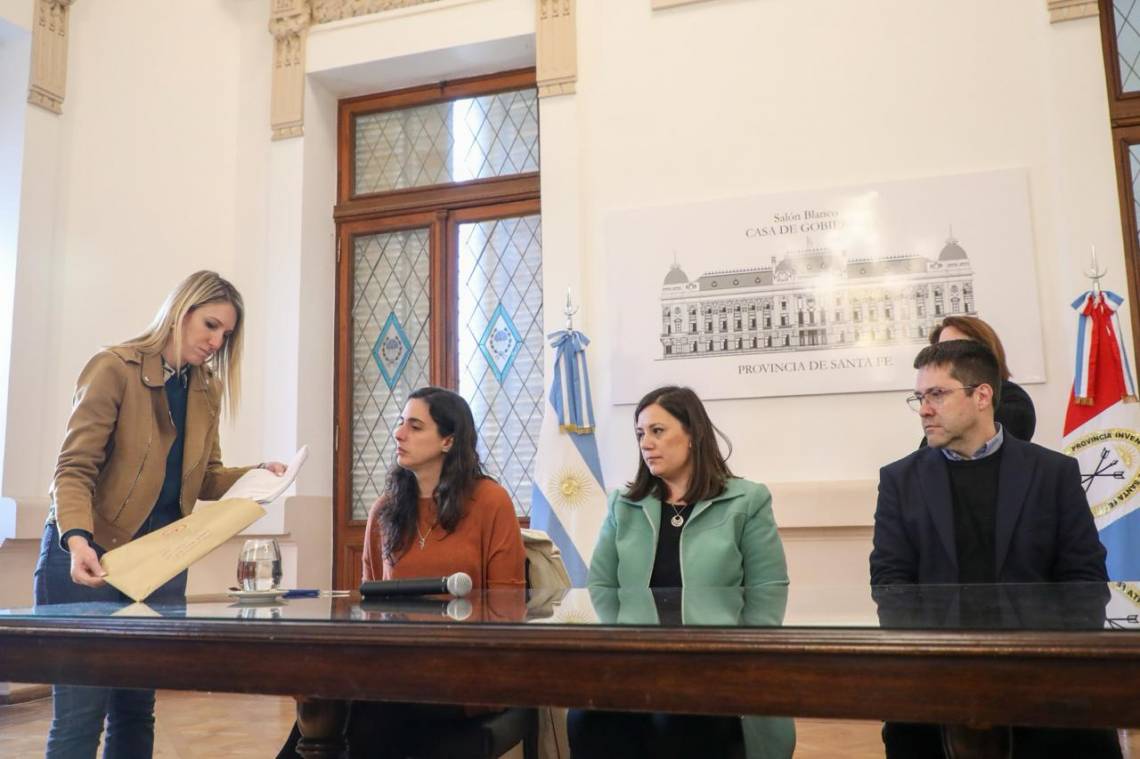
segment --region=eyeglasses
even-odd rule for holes
[[[946,397],[951,393],[958,390],[968,391],[977,388],[979,384],[974,384],[955,388],[933,388],[925,392],[916,392],[906,398],[906,402],[913,411],[920,412],[925,401],[928,402],[932,407],[937,408],[941,407]]]

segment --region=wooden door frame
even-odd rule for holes
[[[1112,0],[1098,0],[1103,58],[1105,68],[1110,122],[1116,171],[1123,249],[1125,262],[1128,303],[1133,335],[1133,358],[1140,354],[1140,238],[1137,230],[1135,197],[1132,186],[1132,171],[1128,147],[1140,144],[1140,91],[1128,93],[1123,91],[1115,31],[1115,12]]]
[[[452,388],[458,387],[458,282],[458,224],[540,213],[540,181],[538,172],[358,195],[354,194],[355,119],[360,115],[506,91],[536,87],[534,68],[343,100],[338,105],[338,189],[334,215],[337,237],[334,397],[333,574],[334,588],[355,588],[359,585],[358,560],[362,552],[364,520],[352,519],[352,389],[355,378],[352,362],[353,329],[354,241],[356,237],[415,228],[429,228],[431,303],[429,348],[431,384]]]
[[[341,224],[338,233],[334,391],[334,465],[333,488],[334,518],[333,522],[334,588],[355,589],[361,579],[348,569],[358,566],[355,560],[363,545],[364,520],[353,519],[351,490],[352,474],[352,392],[355,376],[352,360],[353,332],[352,312],[354,273],[354,240],[359,237],[423,228],[429,229],[429,272],[432,303],[448,298],[449,288],[453,287],[444,259],[447,212],[429,211],[374,219],[362,219]],[[440,385],[446,371],[444,359],[448,330],[445,309],[432,308],[429,317],[429,382]]]

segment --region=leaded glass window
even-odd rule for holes
[[[458,230],[459,391],[470,403],[478,428],[481,456],[487,468],[511,494],[517,510],[525,516],[530,513],[531,479],[544,408],[541,231],[540,216],[536,215],[460,224]]]
[[[1121,92],[1127,93],[1140,91],[1140,0],[1113,0],[1117,57],[1120,73]]]
[[[515,72],[342,101],[339,106],[343,140],[338,185],[338,310],[336,502],[336,579],[342,588],[358,584],[362,521],[382,489],[395,456],[392,434],[410,391],[430,383],[456,389],[473,407],[485,469],[509,491],[521,516],[529,514],[532,472],[544,403],[538,102],[533,70]]]
[[[436,103],[409,108],[355,116],[354,194],[359,195],[533,172],[539,169],[538,112],[537,90],[527,89]]]
[[[352,518],[364,520],[371,505],[383,490],[386,473],[394,459],[394,441],[391,436],[410,391],[430,383],[429,362],[429,316],[431,307],[429,281],[429,229],[422,228],[354,237],[353,358],[352,460]]]

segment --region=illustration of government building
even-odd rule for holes
[[[823,247],[790,252],[763,267],[705,273],[692,282],[675,262],[664,279],[661,297],[661,340],[664,359],[743,353],[779,352],[926,342],[931,330],[947,315],[975,315],[973,275],[967,254],[951,234],[936,260],[915,253],[876,259],[852,259]]]

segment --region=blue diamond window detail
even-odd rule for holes
[[[501,385],[522,346],[522,337],[501,302],[496,307],[479,342],[479,348]]]
[[[372,355],[383,378],[389,389],[393,389],[400,378],[411,356],[412,350],[412,345],[394,312],[390,312],[372,349]]]

